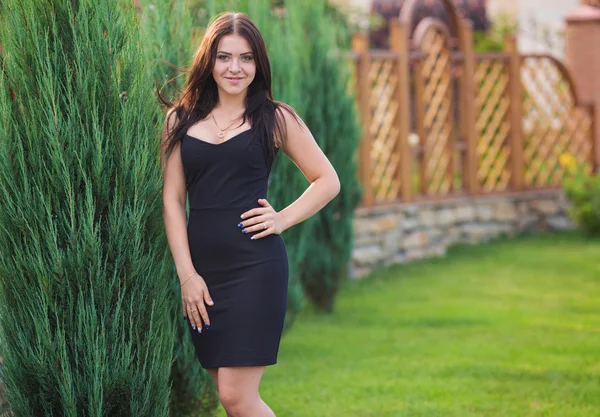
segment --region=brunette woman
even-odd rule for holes
[[[164,168],[163,215],[168,241],[181,284],[183,308],[199,361],[215,381],[221,402],[230,417],[252,417],[275,416],[259,395],[259,384],[266,366],[276,364],[286,309],[288,281],[288,262],[282,232],[315,214],[338,194],[340,187],[338,176],[306,126],[290,106],[274,100],[271,88],[271,71],[264,41],[257,27],[242,13],[227,12],[217,16],[209,26],[195,55],[186,85],[175,103],[165,102],[170,108],[166,116],[161,160]],[[294,162],[308,180],[309,186],[297,200],[280,211],[274,210],[267,198],[267,187],[271,166],[280,149]],[[186,222],[186,201],[189,197],[190,215]]]

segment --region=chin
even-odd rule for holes
[[[241,88],[222,88],[222,90],[226,93],[230,95],[237,95],[246,93],[247,89],[247,87],[243,87]]]

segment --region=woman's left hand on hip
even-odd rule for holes
[[[275,210],[266,199],[259,199],[258,202],[262,207],[255,208],[243,213],[240,217],[244,220],[238,224],[243,233],[261,232],[252,236],[251,239],[256,240],[267,236],[271,234],[281,234],[285,229],[283,219],[280,213],[276,212]]]

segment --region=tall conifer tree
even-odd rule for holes
[[[53,415],[76,416],[167,416],[169,406],[169,381],[174,333],[168,281],[173,278],[161,213],[161,177],[158,148],[161,127],[144,57],[135,10],[124,0],[72,0],[68,1],[2,0],[3,23],[0,29],[0,42],[4,48],[0,81],[0,199],[0,351],[4,360],[2,375],[12,412],[18,417]]]
[[[178,89],[182,89],[185,79],[174,67],[189,67],[196,44],[200,40],[196,34],[201,28],[190,13],[190,0],[139,0],[141,30],[143,37],[144,49],[152,79],[163,94],[174,100],[178,93]],[[173,278],[171,282],[172,316],[175,320],[176,334],[173,365],[171,372],[171,382],[172,386],[170,404],[172,416],[206,416],[217,407],[218,400],[212,378],[202,369],[196,356],[187,325],[182,315],[180,287],[172,259],[168,261],[173,265]],[[160,122],[164,121],[164,114],[160,113]]]
[[[328,157],[340,178],[341,190],[337,197],[316,214],[300,272],[305,295],[320,311],[333,311],[335,298],[342,284],[348,277],[353,241],[353,216],[362,196],[357,174],[356,152],[360,138],[359,116],[354,95],[350,93],[351,61],[343,55],[350,47],[344,16],[321,0],[303,0],[302,5],[290,1],[290,13],[301,17],[303,30],[307,39],[308,59],[302,61],[304,76],[298,79],[308,100],[303,117],[321,148]]]

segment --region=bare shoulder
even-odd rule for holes
[[[289,124],[292,122],[299,123],[303,124],[301,119],[296,111],[293,107],[286,103],[282,102],[277,102],[276,117],[281,120],[285,123],[285,125]]]
[[[161,166],[164,168],[167,162],[169,155],[173,153],[172,151],[177,149],[180,145],[179,143],[169,146],[169,145],[172,140],[172,132],[175,126],[177,119],[177,114],[174,106],[167,111],[163,128],[161,136],[160,156],[161,162]],[[170,147],[171,151],[167,152]]]
[[[319,146],[309,128],[292,107],[284,103],[278,103],[277,114],[285,124],[285,132],[286,136],[281,149],[296,165],[301,171],[309,182],[311,183],[317,179],[327,175],[336,176],[335,171],[328,159]]]
[[[276,117],[284,130],[283,133],[285,137],[283,141],[278,141],[278,146],[285,151],[286,145],[289,140],[293,140],[300,135],[308,133],[310,135],[309,129],[293,107],[283,102],[277,102]]]
[[[169,132],[174,128],[177,118],[177,114],[174,106],[167,111],[165,119],[165,126],[164,126],[166,131]]]
[[[172,135],[173,130],[175,127],[177,120],[177,116],[176,107],[172,107],[166,112],[165,121],[163,127],[162,134],[162,138],[161,143],[162,141],[163,146],[168,142]]]

